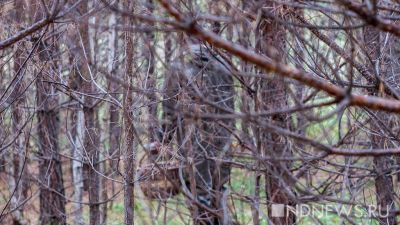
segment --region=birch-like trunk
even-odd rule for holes
[[[74,143],[73,156],[74,160],[72,161],[73,181],[73,188],[74,192],[73,199],[74,200],[73,207],[73,223],[76,225],[84,225],[83,214],[82,202],[83,194],[83,156],[84,124],[84,115],[83,111],[80,106],[75,112],[76,116],[76,131],[74,139]]]
[[[83,171],[84,151],[84,118],[83,107],[80,102],[76,102],[77,107],[71,113],[70,117],[72,122],[71,123],[72,131],[71,131],[72,152],[73,160],[71,160],[73,190],[74,190],[72,197],[74,201],[73,206],[72,220],[75,225],[84,225],[83,214],[83,207],[82,203],[83,199],[84,183]],[[79,44],[75,38],[74,40],[75,33],[70,33],[66,42],[68,47],[73,54],[71,56],[69,60],[70,64],[74,65],[74,69],[70,72],[69,79],[69,85],[72,90],[81,92],[81,87],[82,79],[79,74],[79,70],[81,70],[82,64],[80,59],[81,51],[79,51]],[[83,98],[80,98],[81,103]]]
[[[110,104],[109,107],[109,149],[108,153],[110,158],[110,170],[111,168],[110,177],[115,178],[118,172],[118,162],[120,155],[120,146],[121,136],[120,115],[119,108],[114,104]],[[114,76],[118,76],[118,69],[116,65],[118,45],[118,39],[117,37],[118,33],[115,27],[117,24],[117,20],[115,12],[112,12],[109,19],[109,26],[113,29],[110,29],[108,48],[109,52],[108,57],[108,65],[107,70],[110,75]],[[110,94],[113,98],[118,99],[118,94],[114,93],[118,90],[118,86],[115,82],[108,80],[108,86],[111,93]],[[111,195],[115,195],[115,182],[111,182]],[[113,201],[109,203],[111,209],[112,207]],[[107,191],[106,188],[102,190]]]

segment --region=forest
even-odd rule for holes
[[[400,62],[400,0],[0,0],[0,224],[21,225],[120,225],[338,225],[400,225]]]

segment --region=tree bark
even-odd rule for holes
[[[14,60],[13,65],[14,76],[18,78],[10,85],[14,85],[10,98],[12,118],[12,129],[15,134],[19,134],[14,143],[11,151],[6,153],[4,158],[8,165],[4,168],[7,175],[7,180],[9,188],[10,198],[10,208],[15,209],[11,214],[14,225],[23,225],[27,223],[24,217],[22,208],[19,204],[23,198],[23,190],[26,185],[24,180],[22,168],[23,160],[23,155],[26,154],[26,150],[24,140],[24,133],[19,131],[23,128],[24,119],[23,108],[25,102],[23,93],[25,84],[23,79],[25,70],[22,66],[24,60],[22,48],[19,46],[15,46]],[[20,26],[22,26],[23,20],[23,10],[16,10],[13,19]],[[23,5],[21,0],[14,1],[14,6]],[[20,180],[18,184],[18,179]]]
[[[269,219],[274,225],[287,225],[295,223],[295,217],[292,213],[287,217],[272,217],[272,208],[273,204],[283,204],[286,206],[292,206],[293,204],[287,189],[290,189],[289,181],[288,179],[289,175],[290,163],[282,161],[272,161],[271,165],[267,165],[267,171],[265,174],[265,186]],[[269,18],[265,18],[262,11],[258,11],[261,17],[256,34],[256,49],[262,53],[275,60],[280,62],[285,61],[286,32],[283,25]],[[272,74],[272,79],[267,81],[263,80],[259,81],[259,100],[256,99],[256,107],[265,111],[289,107],[285,81],[282,77]],[[266,133],[260,130],[259,133],[261,140],[259,144],[259,154],[271,157],[290,157],[292,153],[289,147],[287,137],[274,133]],[[284,6],[267,1],[261,6],[265,7],[278,18],[284,18],[288,16]],[[270,117],[269,122],[274,124],[283,128],[289,128],[288,123],[288,116],[285,114],[277,114]]]
[[[59,121],[58,98],[55,87],[50,83],[57,81],[56,74],[52,72],[57,70],[48,69],[42,71],[49,71],[49,75],[44,72],[40,72],[36,81],[37,101],[38,136],[39,144],[39,159],[40,203],[40,224],[47,225],[66,224],[65,203],[65,197],[61,159],[59,153],[58,143]],[[54,52],[47,50],[55,47],[53,46],[46,46],[45,43],[40,43],[38,49],[40,53],[38,58],[43,62],[45,67],[50,68],[51,64],[47,63]]]
[[[98,113],[94,99],[90,95],[96,91],[94,84],[94,77],[89,68],[90,67],[89,63],[84,63],[80,70],[83,77],[82,88],[82,92],[86,94],[84,97],[84,105],[83,107],[85,132],[84,133],[84,148],[86,152],[83,154],[87,156],[84,161],[84,169],[83,167],[84,178],[87,182],[88,193],[90,205],[89,206],[89,225],[99,225],[101,217],[99,199],[99,183],[100,181],[98,172],[99,170],[99,156],[100,152],[99,145],[100,145]],[[90,38],[89,33],[88,19],[86,16],[79,26],[79,30],[82,41],[82,45],[81,45],[83,56],[80,58],[86,62],[91,62]],[[80,4],[80,12],[82,15],[88,12],[88,2],[84,2]]]
[[[380,156],[373,159],[376,174],[375,181],[376,200],[379,208],[384,212],[395,209],[395,200],[392,176],[391,175],[391,161],[390,156]],[[383,61],[385,60],[384,55],[382,58],[380,32],[376,27],[366,26],[363,31],[364,41],[367,55],[371,60],[369,66],[370,73],[381,77],[385,80],[385,70]],[[376,117],[371,120],[370,127],[372,131],[370,135],[371,147],[374,149],[384,149],[388,147],[388,141],[385,137],[385,132],[380,125],[378,121],[388,121],[390,116],[386,113],[382,112],[375,115]],[[387,217],[378,218],[381,225],[396,225],[396,216],[392,214]],[[378,88],[369,92],[371,93],[368,94],[382,97],[385,94]],[[381,85],[378,80],[369,80],[369,83],[378,87]],[[374,1],[374,13],[378,15],[377,6],[379,1]]]
[[[152,142],[156,141],[157,133],[158,135],[157,112],[157,98],[155,92],[156,85],[155,68],[155,47],[154,49],[155,43],[155,36],[154,32],[149,32],[144,36],[145,38],[144,43],[146,47],[144,54],[146,58],[147,67],[146,68],[145,74],[147,74],[148,85],[147,87],[150,91],[148,98],[149,102],[148,105],[148,128],[147,126],[148,131],[149,141]],[[154,4],[153,0],[148,0],[146,5],[150,15],[153,15],[154,11]]]
[[[80,106],[75,112],[76,116],[76,134],[74,138],[74,145],[72,166],[73,174],[73,187],[74,193],[73,200],[74,198],[73,209],[74,211],[73,216],[73,220],[75,225],[84,225],[83,214],[82,200],[83,196],[83,164],[82,166],[84,148],[83,150],[84,130],[84,115],[83,111]]]
[[[132,92],[133,86],[133,72],[134,40],[133,33],[125,32],[125,49],[126,53],[125,66],[125,73],[124,77],[128,82],[128,87],[125,89],[123,97],[123,110],[124,128],[125,134],[124,159],[124,196],[125,218],[125,225],[134,225],[134,207],[135,203],[134,198],[135,197],[134,190],[134,181],[136,169],[136,152],[134,143],[135,139],[134,131],[134,127],[133,100]],[[131,11],[133,8],[133,4],[127,0],[124,3],[125,8],[129,9]],[[131,24],[133,23],[128,16],[125,20],[125,24]]]
[[[121,136],[120,115],[119,108],[114,104],[110,104],[109,109],[110,114],[109,117],[109,154],[111,158],[110,162],[111,172],[111,177],[115,177],[118,171],[118,162],[120,154],[120,144]],[[113,74],[117,75],[118,69],[114,62],[116,61],[118,46],[118,34],[117,29],[111,29],[109,37],[109,52],[110,52],[108,60],[108,70],[109,74],[113,75]],[[112,81],[109,81],[108,85],[111,92],[110,94],[113,98],[118,99],[118,94],[115,93],[118,87],[116,83]],[[117,22],[116,14],[114,12],[110,15],[109,24],[111,26],[116,26]],[[113,181],[112,184],[112,194],[116,193],[115,192],[115,186]]]
[[[83,199],[84,183],[83,171],[84,151],[84,120],[83,105],[75,100],[76,106],[70,115],[72,131],[71,130],[72,140],[72,154],[73,158],[71,161],[71,168],[73,187],[74,192],[72,197],[74,201],[73,206],[72,220],[75,225],[84,225],[83,214],[83,207],[82,203]],[[71,53],[69,60],[70,64],[74,66],[69,75],[69,86],[71,90],[81,92],[82,90],[82,78],[79,71],[83,71],[84,64],[82,59],[83,55],[82,50],[79,46],[79,42],[75,38],[76,32],[67,33],[66,43]],[[83,98],[78,97],[82,103],[83,102]]]

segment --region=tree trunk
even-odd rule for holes
[[[96,91],[94,84],[94,77],[89,68],[89,64],[84,63],[80,70],[81,73],[84,79],[82,83],[82,92],[87,94],[84,97],[84,105],[83,107],[85,132],[84,133],[84,149],[87,151],[83,154],[88,157],[84,160],[84,166],[83,170],[84,178],[87,182],[88,193],[90,202],[89,209],[90,216],[89,217],[89,225],[99,225],[101,216],[99,201],[99,183],[100,181],[98,172],[99,170],[99,157],[100,151],[99,147],[100,143],[98,114],[95,102],[93,98],[90,95]],[[80,35],[82,39],[82,50],[83,54],[81,59],[86,62],[90,62],[91,58],[90,39],[89,33],[88,18],[85,17],[79,27]],[[88,2],[80,4],[80,11],[82,15],[88,11]]]
[[[45,49],[55,48],[52,46],[45,46],[45,44],[39,44],[40,60],[46,65],[43,66],[50,68],[42,71],[49,71],[49,75],[44,72],[40,72],[36,81],[37,101],[38,136],[39,146],[39,159],[40,203],[40,224],[47,225],[66,224],[65,203],[62,167],[61,160],[59,153],[58,143],[59,121],[58,98],[55,87],[50,82],[57,82],[56,74],[52,73],[57,69],[51,70],[49,62],[50,58],[53,52]]]
[[[22,207],[19,205],[23,199],[22,195],[25,184],[25,180],[23,176],[22,166],[24,158],[23,156],[26,152],[24,137],[23,132],[19,131],[23,129],[24,117],[22,109],[25,101],[23,92],[24,90],[24,83],[23,74],[25,70],[22,66],[24,60],[22,48],[20,46],[16,46],[13,66],[14,75],[18,78],[12,83],[13,87],[10,97],[11,110],[12,114],[12,129],[14,134],[19,134],[14,143],[11,151],[7,152],[4,157],[5,161],[9,164],[4,168],[7,175],[7,180],[9,188],[10,198],[10,208],[15,209],[11,214],[14,225],[23,225],[28,223],[24,219]],[[22,26],[23,20],[23,10],[16,10],[13,18],[17,24]],[[22,1],[18,0],[14,2],[14,6],[22,5]]]
[[[23,177],[21,177],[21,181],[17,187],[17,179],[21,176],[23,171],[20,170],[22,164],[23,156],[26,152],[23,132],[19,132],[22,128],[23,122],[23,113],[22,108],[24,102],[22,92],[24,88],[24,83],[22,79],[21,80],[17,79],[17,81],[14,85],[13,91],[11,95],[12,103],[11,107],[12,115],[12,127],[14,134],[19,134],[15,141],[13,145],[13,149],[5,154],[5,160],[8,164],[5,169],[7,176],[7,180],[9,187],[10,194],[14,193],[11,197],[10,204],[11,208],[16,208],[19,204],[20,200],[20,195],[22,194],[22,190],[24,186],[23,182],[25,182]],[[12,214],[14,224],[27,224],[24,222],[23,213],[21,208],[17,208]],[[22,51],[17,50],[15,54],[14,69],[15,75],[22,78],[22,76],[17,74],[17,70],[18,71],[22,62],[21,58]]]
[[[72,161],[73,179],[73,185],[74,195],[73,197],[74,201],[73,206],[74,214],[73,212],[74,217],[73,221],[75,225],[84,225],[83,214],[82,216],[83,210],[82,204],[83,192],[83,164],[82,166],[84,148],[83,150],[84,130],[84,115],[83,111],[80,106],[75,112],[76,116],[76,134],[74,138],[74,145],[73,156],[74,160]]]
[[[149,111],[148,118],[148,128],[147,126],[148,131],[149,141],[152,142],[156,141],[157,133],[158,135],[157,112],[157,100],[155,92],[156,85],[155,68],[155,47],[154,49],[155,43],[155,36],[154,32],[148,32],[145,36],[144,43],[146,47],[145,50],[145,54],[147,65],[146,69],[145,74],[147,74],[147,78],[148,82],[147,87],[150,91],[148,97],[149,102],[148,111]],[[149,12],[152,16],[154,12],[154,4],[153,0],[148,0],[146,5]]]
[[[390,156],[383,156],[379,157],[374,157],[374,163],[376,175],[375,180],[376,201],[380,210],[386,211],[387,210],[395,210],[395,201],[392,176],[391,175],[391,161]],[[383,61],[385,57],[381,57],[381,46],[380,33],[378,29],[373,27],[368,26],[363,29],[364,41],[367,55],[371,60],[369,67],[371,74],[375,74],[385,79],[385,70]],[[374,132],[371,132],[370,137],[371,144],[373,149],[384,149],[388,147],[388,141],[385,137],[385,133],[378,121],[389,121],[388,114],[383,112],[375,114],[376,118],[371,120],[370,129]],[[378,218],[381,225],[396,225],[396,216],[392,214],[387,217]],[[381,96],[385,94],[378,88],[370,91],[369,95]],[[370,80],[369,83],[378,87],[381,85],[378,80]],[[378,2],[374,1],[374,13],[377,14],[378,12],[376,8]]]
[[[125,225],[134,225],[134,207],[135,203],[134,198],[134,182],[136,166],[136,153],[134,143],[133,98],[132,94],[133,84],[133,71],[134,39],[132,33],[126,32],[125,35],[125,48],[126,53],[125,66],[125,74],[124,78],[128,81],[128,86],[129,87],[125,88],[123,99],[123,111],[124,127],[125,135],[124,158],[124,196],[125,218]],[[133,9],[133,4],[126,0],[124,3],[125,8],[129,9],[129,10]],[[125,19],[125,23],[128,25],[133,23],[129,17]]]
[[[99,181],[100,181],[98,173],[99,169],[99,148],[98,121],[97,112],[90,97],[85,97],[85,105],[83,109],[85,123],[85,127],[84,144],[87,156],[87,158],[85,161],[85,165],[87,170],[84,177],[88,182],[88,190],[90,206],[90,225],[99,225],[100,223],[99,193]],[[87,93],[93,93],[94,90],[92,82],[83,82],[83,90]]]
[[[283,204],[290,207],[293,203],[286,189],[291,189],[288,182],[290,163],[281,161],[271,161],[271,165],[267,166],[267,171],[265,174],[265,186],[267,201],[269,220],[276,225],[287,225],[295,223],[295,218],[293,214],[288,217],[272,217],[272,208],[273,204]],[[271,58],[277,61],[285,61],[285,49],[286,32],[283,26],[272,19],[263,17],[261,13],[261,18],[256,31],[256,49]],[[283,78],[272,74],[271,80],[260,80],[259,89],[259,97],[261,101],[257,101],[256,105],[258,105],[259,109],[265,111],[286,108],[288,107],[288,101],[285,82]],[[287,138],[281,135],[274,133],[267,133],[263,130],[260,130],[261,141],[260,144],[260,154],[271,157],[291,157],[291,150],[289,147]],[[267,1],[263,6],[269,9],[276,17],[287,20],[285,17],[287,13],[284,6],[273,3]],[[285,114],[277,114],[270,117],[270,121],[265,121],[284,128],[288,128],[288,116]]]
[[[76,101],[76,106],[70,115],[72,131],[71,130],[72,138],[72,154],[73,158],[71,161],[73,189],[73,201],[74,199],[73,208],[73,224],[78,225],[84,225],[83,214],[83,205],[82,205],[84,186],[83,168],[84,154],[84,120],[83,105]],[[69,49],[72,53],[69,59],[70,65],[78,65],[73,68],[69,75],[69,87],[74,91],[82,92],[82,79],[78,72],[84,69],[83,68],[84,64],[81,59],[83,55],[78,42],[75,38],[76,33],[69,33],[66,43]],[[82,103],[84,99],[78,97]]]
[[[109,119],[109,154],[111,158],[110,162],[111,172],[111,177],[115,177],[118,172],[118,162],[120,154],[120,145],[119,143],[121,139],[121,127],[119,123],[120,118],[120,114],[119,109],[115,104],[110,104],[109,109],[110,114]],[[108,60],[108,71],[110,75],[117,74],[118,70],[114,62],[116,60],[118,47],[118,34],[117,29],[111,29],[109,37],[109,52],[110,52]],[[113,98],[118,99],[118,94],[114,93],[117,91],[118,86],[114,81],[109,81],[108,85],[111,92],[110,94]],[[115,12],[110,15],[109,24],[111,26],[115,26],[117,23],[116,16]],[[113,181],[112,183],[112,196],[115,192],[115,186]],[[112,206],[113,201],[111,201],[110,206]]]

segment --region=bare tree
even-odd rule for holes
[[[11,103],[12,118],[11,116],[13,133],[18,134],[13,145],[13,148],[8,151],[5,156],[5,161],[8,165],[4,168],[7,175],[7,181],[10,193],[10,206],[13,210],[12,215],[14,224],[26,224],[20,204],[23,197],[24,180],[23,175],[24,154],[26,154],[26,140],[23,134],[23,124],[26,119],[23,108],[24,106],[24,89],[25,83],[23,78],[25,74],[25,71],[23,67],[24,57],[23,47],[19,46],[15,46],[13,69],[13,77],[11,85],[11,93],[9,96],[10,99],[6,101]],[[17,24],[21,24],[24,22],[23,11],[15,11],[13,14],[14,19]],[[22,1],[15,1],[13,6],[22,5]]]
[[[286,55],[284,53],[286,50],[286,32],[285,27],[270,18],[266,17],[265,14],[275,14],[274,17],[286,20],[290,20],[290,14],[286,7],[281,5],[267,2],[261,3],[256,1],[253,7],[256,8],[263,7],[256,12],[261,18],[257,24],[256,37],[256,49],[270,58],[284,63]],[[290,190],[292,185],[290,181],[290,163],[281,161],[275,161],[271,166],[267,165],[267,171],[265,175],[266,194],[267,198],[269,214],[272,214],[271,207],[274,204],[283,204],[289,206],[294,206],[293,202],[294,200],[292,190]],[[254,105],[256,110],[262,110],[267,111],[279,108],[287,108],[288,104],[287,85],[284,78],[272,74],[272,78],[267,81],[260,78],[258,86],[259,96],[256,97]],[[269,156],[273,159],[276,158],[286,158],[292,156],[292,150],[288,140],[285,136],[273,132],[269,133],[262,127],[257,127],[259,138],[257,145],[260,156]],[[275,114],[266,120],[282,128],[289,128],[289,124],[288,115],[283,113]],[[271,220],[274,224],[291,224],[295,223],[295,219],[292,213],[289,218],[272,217]],[[264,72],[261,69],[260,73]]]
[[[40,198],[40,224],[66,224],[65,195],[63,180],[63,174],[61,164],[61,159],[59,153],[58,140],[59,124],[58,95],[52,82],[57,82],[57,61],[48,62],[55,55],[57,47],[52,44],[48,44],[40,40],[38,51],[40,51],[39,58],[49,73],[39,73],[36,83],[37,95],[37,106],[39,150]]]
[[[374,157],[375,172],[376,170],[375,185],[376,197],[377,205],[383,210],[394,210],[395,206],[394,186],[391,173],[392,167],[392,161],[390,156]],[[384,46],[380,31],[374,27],[370,26],[366,26],[363,31],[367,61],[369,61],[369,69],[370,73],[381,79],[388,79],[385,77],[389,75],[387,67],[387,57],[382,49]],[[372,118],[370,127],[371,131],[371,145],[373,149],[385,149],[388,145],[387,140],[385,137],[387,132],[381,123],[389,120],[389,116],[385,113],[376,114],[370,111]],[[369,82],[378,89],[369,91],[371,95],[381,96],[385,94],[379,86],[381,86],[379,79],[374,79]],[[395,215],[391,215],[385,218],[380,218],[380,224],[397,224]],[[376,16],[378,13],[377,5],[380,1],[374,1],[372,11]]]
[[[88,23],[88,19],[84,19],[84,23],[80,24],[79,29],[80,48],[82,49],[82,55],[81,60],[84,60],[85,64],[80,69],[80,73],[82,77],[81,91],[86,94],[83,99],[84,103],[83,108],[85,133],[84,131],[84,164],[83,170],[84,178],[87,182],[87,187],[90,205],[90,220],[89,224],[94,225],[100,224],[101,214],[100,216],[99,189],[99,159],[100,149],[99,151],[100,136],[97,106],[97,103],[91,95],[96,91],[95,86],[95,78],[90,67],[91,56],[90,37]],[[79,9],[82,16],[83,15],[88,12],[89,2],[82,2]]]
[[[71,132],[72,154],[71,167],[72,171],[73,195],[73,223],[76,225],[84,224],[83,215],[83,190],[84,192],[83,183],[84,179],[83,174],[84,148],[84,136],[85,132],[83,106],[83,97],[73,95],[69,97],[72,102],[75,102],[75,106],[70,114],[71,128],[72,126]],[[74,39],[76,32],[70,32],[65,39],[68,47],[70,50],[70,55],[68,56],[68,60],[71,66],[68,83],[70,89],[79,93],[82,89],[82,78],[79,71],[84,71],[85,64],[83,60],[83,53],[78,40]]]
[[[120,115],[119,108],[114,104],[110,104],[109,109],[109,153],[111,158],[110,165],[111,169],[112,177],[116,177],[118,169],[118,162],[120,154],[121,129],[120,122]],[[118,30],[115,28],[110,31],[108,43],[110,55],[109,53],[108,58],[108,66],[107,70],[109,74],[115,74],[116,77],[121,77],[117,75],[120,70],[118,70],[118,62],[118,43],[120,43],[119,39]],[[109,80],[109,84],[108,85],[111,92],[110,95],[114,98],[118,99],[118,94],[116,93],[119,89],[117,83]],[[109,19],[109,26],[116,26],[118,22],[116,13],[112,12]],[[112,182],[112,192],[114,195],[115,189],[114,182]]]
[[[135,130],[133,108],[133,98],[132,93],[134,78],[133,66],[134,64],[133,59],[135,50],[134,49],[134,45],[135,41],[133,36],[129,33],[125,33],[125,49],[126,53],[124,77],[127,81],[128,85],[125,89],[123,97],[123,108],[124,106],[123,113],[125,137],[125,142],[123,158],[124,158],[124,196],[125,218],[124,220],[127,225],[134,225],[134,211],[135,201],[134,184],[136,165],[136,151],[134,141],[135,143]],[[131,13],[134,8],[134,4],[126,0],[123,4]],[[125,24],[129,24],[133,21],[128,18],[125,19]]]

